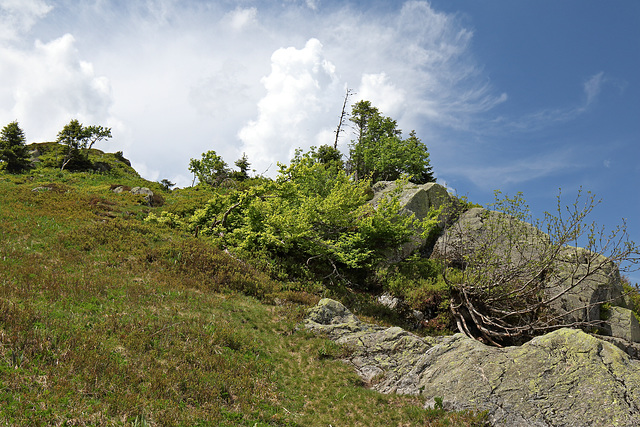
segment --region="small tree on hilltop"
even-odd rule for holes
[[[464,214],[461,221],[445,232],[442,245],[436,244],[435,254],[456,268],[446,269],[445,278],[451,290],[450,308],[460,331],[470,336],[498,346],[520,344],[534,337],[562,327],[570,327],[592,329],[601,326],[599,311],[602,304],[620,298],[618,291],[601,286],[607,283],[615,284],[620,281],[619,270],[627,270],[640,261],[640,249],[629,237],[624,224],[608,234],[601,228],[584,221],[598,203],[591,194],[581,203],[581,192],[572,206],[562,207],[559,195],[557,214],[546,213],[543,221],[533,221],[528,208],[520,194],[513,198],[498,199],[498,191],[493,211],[483,210]],[[585,302],[576,295],[586,290],[593,291],[595,300]]]
[[[354,124],[356,132],[356,140],[352,141],[350,148],[350,154],[347,166],[349,172],[354,174],[356,179],[371,178],[373,182],[388,180],[396,180],[403,175],[408,175],[412,182],[421,184],[435,181],[430,164],[427,148],[416,135],[415,131],[411,132],[409,138],[405,140],[402,137],[402,132],[397,126],[397,122],[389,117],[383,116],[377,108],[372,106],[369,101],[361,101],[353,105],[350,119]]]
[[[81,169],[89,167],[88,153],[92,146],[97,142],[111,138],[111,129],[100,126],[90,126],[84,127],[78,120],[73,119],[58,133],[57,142],[68,147],[62,162],[61,171],[69,164],[73,164],[76,169]]]
[[[228,177],[230,173],[227,163],[213,150],[210,150],[202,154],[202,159],[190,159],[188,170],[194,174],[194,182],[196,178],[202,183],[213,185],[218,185]]]
[[[339,169],[344,169],[344,163],[342,160],[342,155],[340,151],[336,148],[328,145],[322,145],[317,148],[317,152],[314,153],[314,157],[316,158],[318,162],[327,165],[332,165]]]
[[[239,181],[243,181],[249,178],[248,172],[250,167],[250,163],[246,154],[243,153],[242,157],[234,162],[235,165],[239,170],[232,173],[233,178]]]
[[[171,188],[176,185],[176,184],[165,178],[160,181],[160,183],[165,191],[171,191]]]
[[[404,141],[403,153],[406,159],[406,173],[412,177],[411,181],[417,184],[423,184],[436,181],[431,164],[430,166],[429,154],[426,147],[417,136],[415,130],[412,130],[408,139]]]
[[[26,138],[24,132],[19,126],[18,122],[14,121],[5,126],[0,133],[0,158],[5,164],[5,169],[11,173],[18,173],[29,168],[30,166],[29,154],[26,145]]]

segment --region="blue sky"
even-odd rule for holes
[[[413,128],[428,147],[439,182],[481,204],[490,203],[495,189],[511,194],[522,191],[536,215],[554,209],[559,187],[570,204],[580,186],[603,200],[592,219],[611,229],[625,218],[633,241],[640,241],[640,67],[640,1],[566,0],[515,1],[511,0],[351,1],[305,0],[259,1],[243,0],[207,1],[150,0],[137,2],[109,0],[0,0],[0,124],[18,119],[30,143],[51,140],[69,119],[112,127],[114,138],[98,147],[107,151],[122,151],[148,180],[167,178],[183,186],[191,184],[187,163],[209,149],[220,153],[230,165],[245,152],[258,173],[275,174],[277,161],[287,162],[295,149],[332,142],[346,86],[357,92],[352,101],[368,99],[384,113],[396,119],[406,134]],[[346,153],[350,135],[341,138],[341,149]]]

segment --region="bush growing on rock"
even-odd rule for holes
[[[640,259],[640,249],[629,239],[624,224],[609,234],[585,220],[598,203],[590,192],[583,202],[581,192],[572,206],[562,207],[559,195],[556,215],[546,213],[543,220],[534,222],[521,193],[512,198],[503,197],[497,192],[494,206],[499,212],[475,208],[465,213],[439,240],[434,250],[434,255],[460,271],[455,276],[447,272],[444,277],[451,289],[451,311],[461,332],[496,345],[518,344],[564,326],[591,329],[601,327],[600,305],[609,302],[623,304],[619,268],[628,268]]]

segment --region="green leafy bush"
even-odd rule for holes
[[[431,314],[436,313],[443,302],[449,300],[449,287],[444,281],[442,274],[442,266],[440,262],[417,256],[413,256],[398,264],[379,272],[379,277],[385,290],[394,296],[404,299],[411,308]]]
[[[276,260],[291,278],[307,278],[320,277],[334,281],[345,281],[362,286],[377,266],[391,250],[406,242],[416,230],[425,232],[436,225],[433,219],[418,222],[414,217],[400,214],[399,191],[390,197],[379,202],[376,208],[366,202],[371,196],[370,181],[356,180],[345,172],[336,161],[327,161],[313,149],[304,155],[299,150],[289,166],[280,165],[279,177],[274,181],[258,181],[255,185],[240,189],[229,188],[215,193],[203,206],[184,216],[170,212],[149,215],[148,221],[164,224],[209,237],[220,246],[238,254],[245,259],[261,254],[265,257]]]

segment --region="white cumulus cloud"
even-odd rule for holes
[[[375,74],[363,74],[360,85],[357,91],[358,97],[360,99],[371,101],[372,105],[383,111],[385,115],[395,117],[402,112],[406,99],[406,91],[397,87],[388,77],[385,72]]]
[[[21,50],[8,46],[0,46],[0,79],[3,83],[3,89],[0,93],[0,121],[5,122],[17,119],[24,127],[30,140],[53,140],[61,127],[73,117],[83,121],[99,122],[104,124],[109,121],[109,108],[112,102],[110,84],[106,77],[96,75],[91,63],[82,60],[75,46],[75,39],[71,34],[67,34],[49,42],[36,41],[31,49]]]
[[[25,16],[15,40],[0,40],[0,121],[20,120],[30,141],[51,140],[70,117],[114,128],[114,137],[103,149],[123,151],[148,178],[165,177],[184,186],[188,161],[214,149],[230,164],[246,152],[254,170],[274,175],[277,162],[288,162],[295,149],[333,143],[346,86],[356,92],[348,104],[367,98],[385,114],[397,120],[402,130],[416,129],[419,136],[435,134],[434,128],[461,127],[504,99],[494,94],[468,52],[472,35],[455,16],[435,10],[427,1],[399,2],[382,15],[377,9],[315,0],[200,2],[180,2],[176,0],[151,0],[143,2],[96,1],[77,4],[64,0],[0,0]],[[352,137],[346,125],[338,145],[344,154]],[[431,138],[430,150],[435,149],[442,139]]]
[[[271,73],[261,80],[268,93],[258,102],[258,117],[245,125],[237,134],[243,143],[243,149],[249,157],[255,159],[254,166],[260,172],[277,162],[288,159],[295,148],[302,147],[306,148],[315,143],[315,134],[322,131],[325,124],[317,121],[318,115],[325,116],[327,112],[326,92],[334,93],[329,87],[336,82],[335,66],[324,57],[322,45],[319,40],[311,38],[301,50],[294,47],[282,48],[275,51],[271,58]]]

